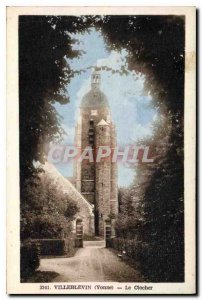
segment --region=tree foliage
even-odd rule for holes
[[[168,125],[164,124],[164,126],[156,128],[155,137],[145,143],[150,143],[151,147],[156,147],[156,152],[154,156],[154,161],[151,165],[140,164],[138,168],[138,173],[134,185],[127,190],[122,197],[121,201],[124,208],[118,218],[117,225],[117,231],[119,237],[128,239],[135,238],[143,244],[148,246],[144,248],[140,247],[139,257],[143,273],[148,280],[166,282],[184,281],[184,207],[183,164],[183,149],[175,146],[177,145],[172,142],[173,136],[165,136],[165,130],[169,131]],[[184,135],[181,131],[182,127],[176,127],[175,135]]]
[[[67,236],[71,233],[71,222],[78,211],[77,205],[70,199],[69,199],[68,195],[58,189],[56,185],[48,178],[44,175],[39,177],[33,178],[26,180],[22,193],[23,197],[21,199],[21,239],[23,240],[27,238],[59,238]]]
[[[45,145],[54,140],[59,138],[63,132],[60,125],[61,119],[53,105],[56,102],[63,104],[68,103],[68,93],[66,86],[74,75],[74,73],[67,62],[66,58],[71,58],[78,57],[81,53],[72,49],[73,41],[68,33],[77,30],[74,24],[74,18],[68,18],[64,19],[66,31],[60,21],[60,17],[34,16],[19,16],[19,101],[20,123],[20,167],[21,183],[23,183],[27,177],[30,177],[35,170],[33,164],[33,160],[43,163],[45,159]],[[82,29],[82,24],[79,28]]]

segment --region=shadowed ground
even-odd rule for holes
[[[74,257],[68,258],[61,258],[41,259],[39,271],[49,271],[58,273],[59,275],[55,277],[52,281],[57,282],[84,282],[91,281],[104,282],[108,281],[125,282],[140,282],[144,280],[139,272],[127,264],[123,261],[114,253],[108,249],[104,247],[104,241],[84,241],[84,248],[80,248],[77,252]]]

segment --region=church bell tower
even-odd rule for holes
[[[100,146],[108,146],[113,150],[116,146],[116,133],[115,126],[111,119],[111,114],[109,105],[106,95],[100,90],[101,84],[101,75],[97,70],[93,70],[91,77],[91,89],[82,99],[80,107],[80,116],[79,116],[75,131],[75,143],[82,151],[88,147],[91,147],[93,152],[94,158],[93,162],[91,162],[84,160],[82,162],[76,161],[74,168],[74,174],[76,181],[76,188],[94,208],[94,213],[95,223],[94,232],[96,236],[104,236],[104,230],[105,222],[108,218],[115,219],[118,212],[118,200],[117,177],[117,163],[112,162],[110,156],[97,162],[95,158],[98,150]]]

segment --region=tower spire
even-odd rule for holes
[[[99,71],[95,68],[93,72],[92,71],[91,80],[91,85],[92,89],[98,89],[100,87],[101,81],[101,77]]]

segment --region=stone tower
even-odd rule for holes
[[[112,218],[112,223],[118,212],[118,201],[117,178],[117,164],[111,161],[111,156],[102,159],[96,162],[95,157],[100,146],[107,146],[113,150],[116,146],[116,133],[114,124],[112,123],[110,109],[106,96],[100,89],[101,81],[101,77],[99,72],[95,70],[91,76],[91,89],[83,98],[80,107],[80,114],[75,131],[75,144],[83,151],[87,147],[91,147],[94,155],[94,160],[91,162],[83,160],[82,162],[76,161],[74,167],[74,174],[76,181],[76,188],[94,208],[95,230],[95,235],[104,236],[105,219]]]

